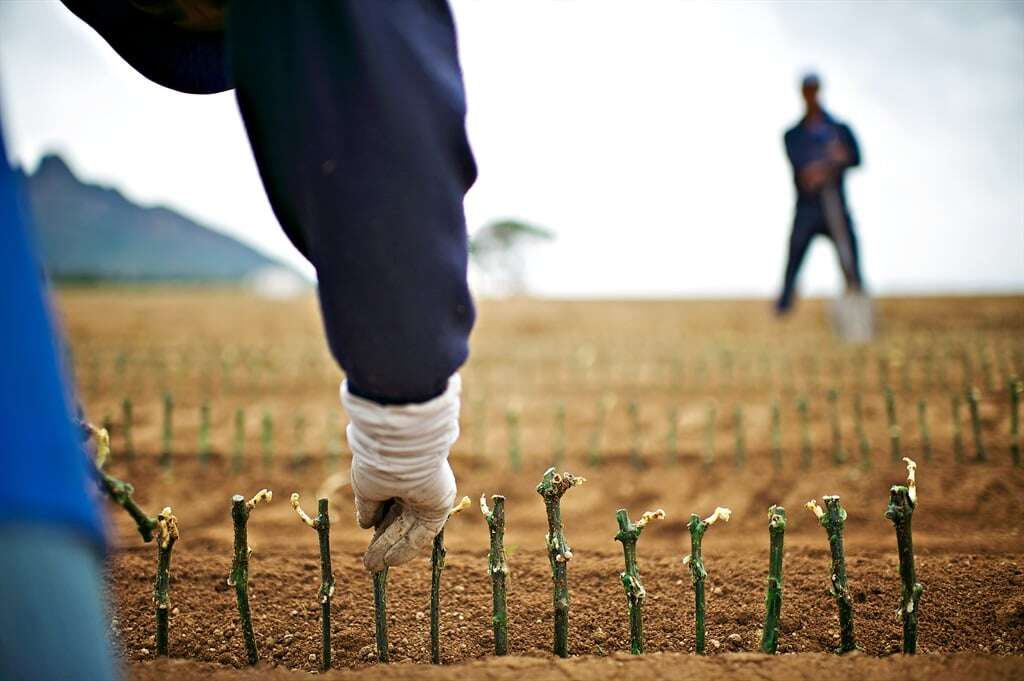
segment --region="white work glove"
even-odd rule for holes
[[[456,497],[456,484],[448,459],[449,450],[458,437],[461,381],[457,374],[450,378],[446,392],[424,404],[382,405],[349,393],[346,381],[341,384],[341,400],[350,420],[346,433],[352,454],[351,477],[358,523],[364,530],[373,527],[377,529],[364,557],[364,565],[371,572],[408,562],[429,547],[437,533],[443,528]],[[400,507],[389,512],[392,500]]]

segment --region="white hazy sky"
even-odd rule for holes
[[[748,2],[454,1],[469,102],[469,132],[481,173],[465,204],[471,231],[495,217],[517,216],[557,231],[558,241],[532,251],[529,272],[533,290],[544,295],[773,295],[779,282],[791,217],[793,193],[780,135],[801,115],[796,80],[809,67],[823,74],[825,105],[853,126],[861,141],[866,165],[848,178],[869,286],[882,293],[973,290],[1024,290],[1024,3],[944,2]],[[57,3],[46,0],[0,0],[0,86],[10,155],[31,169],[47,151],[60,151],[83,179],[116,186],[135,201],[164,204],[292,262],[303,262],[280,232],[263,192],[232,94],[188,97],[147,82],[119,59],[98,36]],[[839,280],[831,247],[820,239],[804,267],[804,291],[832,293]]]

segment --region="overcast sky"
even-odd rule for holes
[[[805,68],[822,73],[826,106],[853,126],[861,142],[865,166],[848,177],[868,285],[882,293],[972,290],[1024,290],[1024,3],[940,2],[752,3],[457,0],[454,5],[469,101],[469,132],[481,173],[465,204],[471,231],[495,217],[518,217],[552,229],[559,239],[532,252],[529,279],[535,292],[556,296],[659,295],[772,295],[779,284],[794,195],[780,136],[801,114],[796,80]],[[150,83],[126,66],[99,37],[58,3],[45,0],[0,0],[0,91],[10,155],[31,169],[47,151],[59,151],[83,179],[118,187],[136,202],[165,204],[292,262],[303,262],[279,231],[263,192],[232,94],[188,97]],[[806,293],[836,291],[840,279],[831,247],[819,239],[803,272]]]

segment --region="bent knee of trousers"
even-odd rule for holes
[[[417,292],[409,291],[403,296],[390,295],[388,303],[379,299],[370,304],[344,296],[340,301],[323,291],[321,297],[331,351],[345,372],[351,392],[382,404],[401,404],[425,402],[444,392],[448,380],[468,358],[468,337],[475,319],[475,311],[467,288],[463,282],[444,290],[439,287]]]

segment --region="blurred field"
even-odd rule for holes
[[[847,552],[864,650],[878,656],[899,649],[898,582],[893,526],[883,517],[888,487],[906,474],[899,455],[918,460],[922,500],[914,519],[920,578],[926,588],[921,617],[921,652],[1024,653],[1024,468],[1014,463],[1011,387],[1024,370],[1024,298],[905,298],[878,301],[883,334],[869,347],[839,347],[831,336],[823,302],[806,301],[793,319],[779,322],[763,301],[483,301],[464,378],[462,436],[451,456],[462,494],[501,493],[508,497],[513,653],[544,657],[551,641],[543,505],[533,490],[544,469],[553,464],[589,478],[563,502],[567,535],[576,553],[569,576],[574,598],[572,653],[598,656],[628,649],[613,511],[665,508],[668,519],[649,528],[640,543],[640,560],[649,594],[649,650],[680,653],[692,651],[692,592],[679,558],[688,551],[687,516],[725,505],[734,509],[734,522],[708,533],[705,556],[713,585],[723,588],[709,602],[709,638],[740,634],[741,642],[709,650],[712,654],[756,650],[767,558],[767,506],[782,502],[791,512],[787,538],[787,626],[781,652],[827,652],[836,628],[834,605],[826,595],[828,542],[802,502],[835,492],[849,511]],[[266,660],[291,668],[316,669],[315,536],[301,527],[285,500],[294,489],[310,500],[327,475],[348,468],[337,390],[341,375],[325,350],[315,299],[270,302],[227,290],[65,290],[58,296],[83,403],[91,420],[108,422],[113,435],[115,473],[133,482],[145,509],[173,505],[184,535],[176,550],[172,598],[181,608],[172,620],[172,655],[234,667],[241,658],[231,596],[220,585],[230,557],[229,495],[271,486],[281,500],[256,512],[250,524],[258,633]],[[447,534],[450,570],[446,574],[446,661],[459,662],[488,654],[489,594],[485,563],[487,532],[478,511],[456,516]],[[372,644],[367,580],[357,560],[369,537],[352,523],[350,493],[343,487],[332,495],[338,596],[336,665],[366,666],[366,646]],[[111,632],[130,660],[150,658],[152,547],[141,545],[122,513],[113,513],[117,547],[110,566],[118,620]],[[400,659],[425,662],[426,626],[408,614],[425,608],[426,563],[393,571],[393,616]],[[202,404],[209,405],[208,460],[200,461]],[[169,452],[165,450],[164,395],[174,402]],[[129,453],[123,400],[133,403]],[[885,391],[891,391],[895,427],[889,423]],[[245,413],[241,440],[235,423],[239,409]],[[977,397],[976,420],[969,409],[969,391]]]

